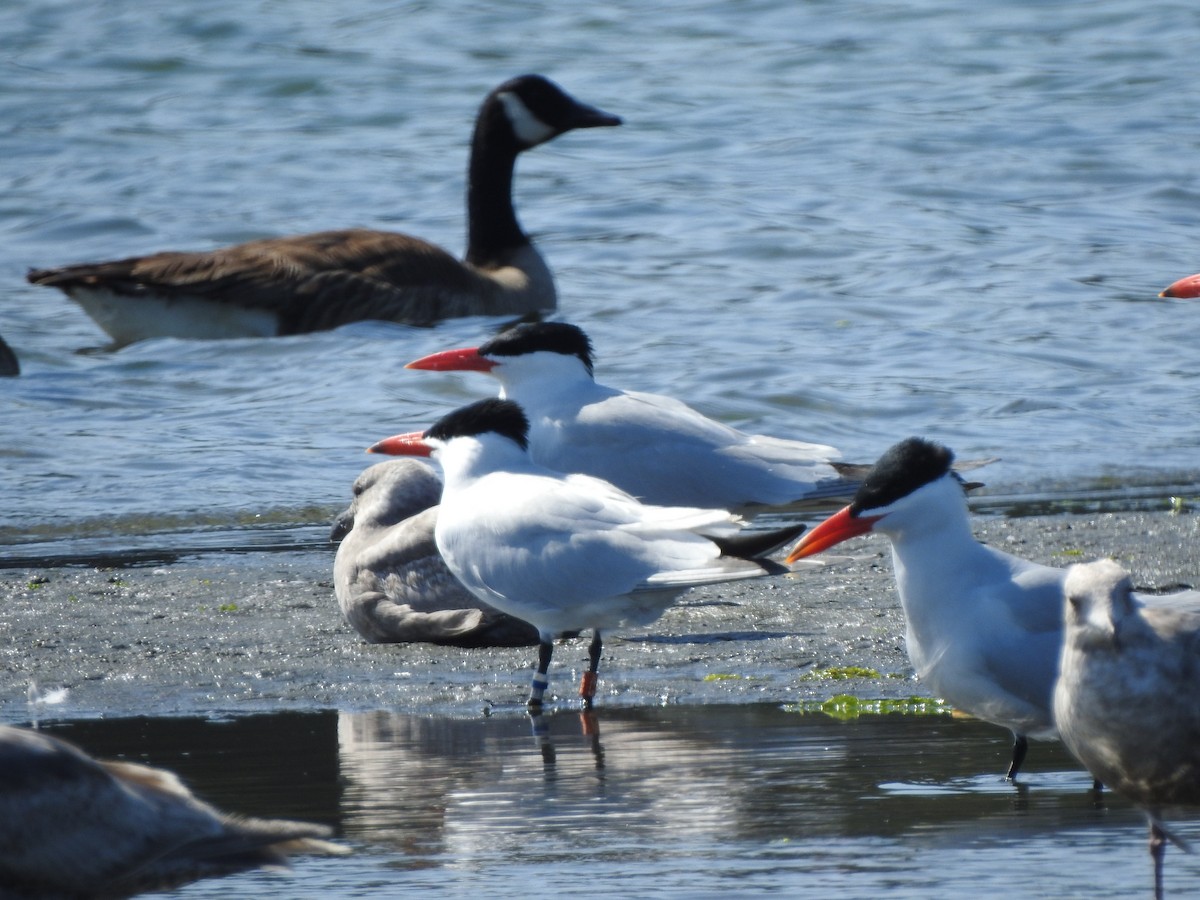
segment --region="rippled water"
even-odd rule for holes
[[[1200,22],[1192,3],[1121,0],[1082,4],[920,2],[687,4],[653,9],[622,2],[585,10],[557,4],[290,3],[220,0],[201,5],[124,0],[86,6],[55,0],[15,0],[0,7],[0,234],[0,331],[20,354],[25,375],[0,383],[0,542],[21,541],[319,522],[344,501],[366,444],[492,389],[484,380],[401,371],[402,362],[441,347],[474,343],[498,323],[466,319],[423,331],[374,323],[289,339],[192,343],[161,339],[114,352],[79,353],[104,343],[103,334],[62,295],[23,283],[25,268],[355,224],[407,230],[460,250],[466,143],[477,103],[491,86],[518,71],[545,71],[581,98],[624,115],[624,128],[574,133],[527,155],[518,167],[517,204],[559,278],[562,314],[593,334],[602,378],[624,386],[670,392],[747,429],[835,442],[850,459],[870,460],[898,437],[921,431],[967,454],[1003,457],[986,475],[993,489],[1013,493],[1141,486],[1154,495],[1198,490],[1196,304],[1154,297],[1172,279],[1200,268],[1194,61],[1185,35]]]
[[[1090,780],[1057,745],[1034,745],[1022,786],[1005,785],[1000,775],[1009,748],[997,728],[949,717],[883,716],[844,722],[767,705],[555,713],[532,730],[526,716],[452,719],[391,713],[292,714],[248,717],[226,722],[179,719],[97,721],[55,724],[51,730],[102,755],[117,755],[174,769],[202,796],[220,806],[258,815],[302,818],[331,824],[355,852],[349,859],[299,859],[293,876],[251,875],[195,885],[177,893],[182,897],[530,896],[712,897],[763,896],[859,898],[1137,896],[1150,892],[1150,865],[1143,817],[1118,798],[1094,796]],[[1167,853],[1166,886],[1182,897],[1200,874],[1200,862],[1171,848]],[[1190,838],[1196,827],[1184,822],[1180,833]]]

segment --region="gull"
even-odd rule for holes
[[[383,461],[364,470],[354,482],[352,504],[337,517],[330,539],[340,541],[334,564],[335,594],[346,621],[369,643],[424,642],[465,647],[525,646],[537,643],[538,633],[531,625],[488,606],[465,589],[443,562],[433,538],[442,483],[433,467],[415,458]]]
[[[70,743],[43,733],[0,725],[0,891],[4,897],[127,897],[141,892],[175,887],[206,877],[216,877],[257,868],[286,866],[287,854],[345,855],[348,849],[320,839],[330,833],[324,826],[292,821],[245,818],[227,815],[197,799],[172,772],[139,764],[95,760]]]
[[[1133,591],[1129,574],[1112,559],[1071,566],[1064,582],[1065,637],[1053,709],[1062,741],[1096,778],[1146,811],[1150,826],[1150,849],[1154,865],[1155,896],[1161,899],[1163,859],[1166,839],[1188,848],[1162,824],[1162,807],[1200,804],[1200,592],[1188,591],[1154,597],[1152,606]]]

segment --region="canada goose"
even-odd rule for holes
[[[325,826],[284,820],[253,819],[227,815],[196,798],[172,772],[132,763],[98,761],[65,741],[28,729],[0,725],[0,873],[0,896],[7,898],[90,897],[121,898],[145,891],[171,888],[203,878],[286,864],[288,854],[346,855],[349,849],[320,839],[330,833]]]
[[[556,294],[550,270],[519,224],[512,205],[512,177],[518,154],[573,129],[620,125],[620,118],[579,102],[541,75],[523,75],[505,82],[489,93],[478,112],[471,148],[467,195],[468,229],[467,252],[462,263],[437,246],[409,235],[358,228],[259,240],[205,252],[166,252],[114,261],[32,270],[26,276],[31,283],[59,288],[79,304],[119,345],[153,337],[216,338],[286,335],[328,329],[354,321],[371,319],[423,324],[465,315],[518,315],[556,307]]]

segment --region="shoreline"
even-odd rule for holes
[[[332,594],[332,549],[182,553],[177,559],[107,569],[69,564],[0,569],[0,629],[4,634],[0,722],[26,725],[36,713],[27,696],[32,683],[44,694],[66,687],[66,699],[35,710],[40,721],[80,718],[147,716],[224,717],[275,711],[388,709],[431,715],[473,716],[495,711],[523,711],[534,648],[468,650],[421,644],[367,645],[343,620]],[[596,705],[602,707],[806,701],[847,693],[866,699],[929,696],[915,680],[904,651],[903,625],[886,538],[876,535],[854,539],[790,575],[692,590],[652,626],[607,636]],[[1131,571],[1139,590],[1165,590],[1200,583],[1200,517],[1190,514],[1132,512],[1007,518],[975,516],[975,536],[1007,552],[1055,566],[1111,555]],[[550,710],[576,705],[575,691],[587,658],[585,637],[560,644],[550,671]],[[832,679],[818,673],[833,668],[874,670],[879,676]]]

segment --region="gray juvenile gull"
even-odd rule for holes
[[[195,798],[173,773],[139,764],[97,761],[67,742],[36,731],[0,725],[0,895],[6,898],[84,897],[120,898],[151,890],[168,889],[203,878],[227,875],[256,868],[285,866],[288,854],[342,855],[350,851],[321,839],[330,833],[324,826],[283,820],[253,819],[227,815]]]
[[[556,292],[550,270],[517,220],[512,204],[512,181],[517,155],[573,129],[620,125],[620,118],[579,102],[541,75],[524,75],[504,82],[487,95],[479,111],[472,140],[467,193],[468,241],[463,262],[439,247],[410,235],[359,228],[260,240],[210,251],[158,253],[148,256],[30,271],[26,278],[35,284],[59,288],[75,301],[119,344],[155,337],[203,338],[260,337],[318,331],[361,320],[384,320],[423,325],[451,317],[475,315],[521,315],[556,307]]]
[[[442,482],[431,466],[416,459],[386,461],[369,467],[355,480],[351,505],[337,517],[331,538],[340,541],[334,568],[335,595],[346,620],[368,643],[424,642],[465,647],[502,646],[525,646],[537,643],[539,635],[532,625],[489,607],[464,588],[445,565],[433,541]]]
[[[1165,827],[1160,816],[1163,807],[1200,804],[1200,592],[1193,591],[1149,597],[1133,593],[1130,577],[1120,565],[1108,559],[1070,567],[1064,586],[1065,637],[1053,710],[1063,742],[1097,779],[1145,810],[1150,823],[1150,848],[1154,863],[1155,897],[1162,897],[1162,865],[1166,838],[1181,844]]]

